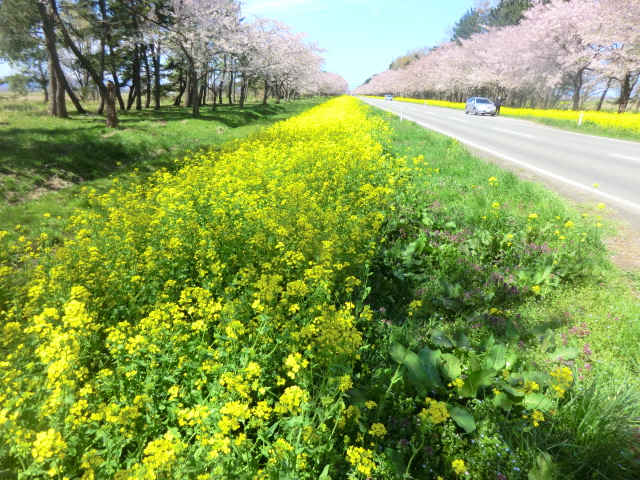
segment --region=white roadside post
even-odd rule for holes
[[[583,119],[583,116],[584,112],[581,112],[579,118],[578,122],[578,126],[582,126],[581,125]]]
[[[402,123],[403,119],[403,107],[401,107],[400,116],[400,120]]]

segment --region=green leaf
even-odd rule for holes
[[[541,349],[544,352],[550,352],[555,346],[555,335],[553,330],[549,329],[540,337]]]
[[[506,363],[505,346],[501,344],[496,344],[498,345],[494,345],[484,358],[482,364],[484,368],[489,369],[499,370],[503,369]]]
[[[426,387],[427,378],[426,373],[422,371],[420,359],[415,353],[398,343],[394,343],[391,348],[391,356],[399,363],[405,366],[407,369],[410,380],[418,390],[423,391]]]
[[[554,463],[550,454],[543,452],[536,459],[536,465],[529,471],[528,476],[528,480],[552,480],[556,478],[554,472]]]
[[[330,468],[330,464],[326,465],[318,478],[320,479],[318,480],[331,480],[331,478],[328,473]]]
[[[504,392],[500,392],[493,398],[492,402],[494,406],[499,407],[506,411],[510,411],[514,404]]]
[[[470,344],[469,338],[462,332],[458,332],[454,333],[453,338],[457,347],[461,349],[469,349],[471,345]]]
[[[533,409],[545,412],[549,411],[554,405],[553,401],[544,395],[540,393],[533,393],[525,395],[522,403],[525,408],[529,409]]]
[[[454,345],[453,340],[448,337],[445,332],[437,329],[433,329],[431,336],[431,341],[435,344],[442,347],[448,348],[452,348]]]
[[[458,393],[464,397],[476,397],[478,390],[481,386],[487,386],[491,384],[493,379],[497,373],[497,371],[492,369],[482,369],[480,370],[476,370],[470,373],[464,380],[464,384]]]
[[[500,385],[504,392],[514,397],[523,397],[524,395],[524,390],[520,388],[514,387],[510,385],[505,383]]]
[[[440,366],[440,371],[446,379],[450,381],[455,379],[459,377],[462,372],[460,360],[455,355],[448,353],[444,353],[442,356],[442,362]]]
[[[387,457],[390,461],[396,473],[401,477],[406,471],[406,463],[402,455],[394,449],[390,448],[385,448],[384,452]]]
[[[472,415],[464,409],[446,404],[446,407],[451,417],[456,424],[462,428],[468,433],[473,432],[476,428],[476,424],[474,419]]]
[[[547,386],[552,382],[552,378],[549,374],[537,371],[527,371],[522,373],[522,381],[532,381],[537,383],[540,388]]]
[[[557,360],[561,359],[566,360],[571,360],[575,358],[579,355],[579,351],[578,347],[572,346],[566,347],[556,348],[553,352],[548,355],[553,360]]]
[[[429,389],[431,386],[442,387],[442,381],[438,369],[439,365],[442,363],[440,350],[432,350],[427,347],[420,350],[419,355],[423,371],[426,375]]]

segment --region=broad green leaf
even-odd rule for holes
[[[499,407],[506,411],[510,411],[514,404],[504,392],[500,392],[493,398],[492,402],[494,406]]]
[[[555,335],[553,330],[549,329],[540,337],[541,349],[544,352],[550,352],[555,346]]]
[[[522,373],[522,381],[532,381],[537,383],[541,389],[546,386],[550,384],[552,380],[552,378],[549,374],[537,371],[527,371]]]
[[[454,345],[453,340],[448,337],[445,332],[437,329],[433,329],[431,336],[431,341],[435,344],[442,347],[448,348],[452,348]]]
[[[447,409],[449,414],[454,422],[468,433],[473,432],[476,428],[475,421],[472,415],[464,409],[446,404]]]
[[[390,448],[385,448],[384,452],[387,457],[391,462],[391,464],[395,470],[397,474],[402,475],[406,472],[406,463],[402,455],[394,449]]]
[[[318,478],[320,479],[318,480],[331,480],[331,478],[329,475],[329,474],[330,464],[326,465]]]
[[[465,378],[463,387],[460,389],[459,394],[464,397],[476,397],[478,390],[481,386],[486,386],[490,385],[497,372],[496,370],[490,369],[482,369],[480,370],[476,370],[472,372]]]
[[[501,384],[500,388],[506,393],[514,397],[523,397],[524,395],[524,390],[520,388],[515,387],[505,383],[506,384]]]
[[[554,473],[554,463],[552,458],[550,454],[544,452],[537,456],[536,465],[529,471],[528,476],[528,480],[552,480],[557,477]]]
[[[469,349],[470,347],[470,342],[467,336],[462,332],[457,332],[453,334],[453,338],[455,343],[458,348],[463,349]]]
[[[538,410],[544,412],[549,411],[554,405],[553,401],[544,395],[540,393],[533,393],[525,395],[522,403],[525,408]]]
[[[419,355],[423,373],[427,376],[428,388],[433,386],[440,387],[442,386],[442,381],[438,369],[439,365],[442,363],[440,350],[432,350],[427,347],[420,350]]]
[[[496,344],[498,345],[494,345],[484,358],[482,363],[484,368],[489,369],[500,370],[504,368],[506,363],[505,346],[501,344]]]
[[[553,352],[548,355],[553,360],[557,360],[561,359],[566,360],[571,360],[577,357],[579,353],[578,347],[572,346],[566,347],[556,348]]]
[[[398,343],[394,343],[391,347],[391,355],[395,361],[407,367],[407,372],[409,376],[409,380],[421,395],[425,394],[431,384],[430,375],[423,367],[420,357],[410,350],[404,347]]]
[[[455,355],[448,353],[443,353],[441,359],[442,357],[442,362],[440,366],[440,370],[443,375],[446,379],[450,381],[455,379],[459,377],[462,372],[460,360]]]

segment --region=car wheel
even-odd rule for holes
[[[491,116],[495,116],[496,114],[497,113],[492,113]]]
[[[477,116],[477,112],[475,108],[473,110],[473,114]]]
[[[469,115],[467,114],[469,113],[467,109],[465,109],[465,113],[464,111],[465,115]]]

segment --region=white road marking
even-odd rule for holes
[[[419,121],[413,121],[426,128],[456,139],[460,142],[499,157],[528,169],[547,176],[598,196],[607,199],[636,210],[640,211],[640,205],[629,201],[606,193],[598,189],[584,185],[546,170],[536,167],[525,162],[514,158],[473,142],[464,139],[458,136],[441,129],[433,127]]]
[[[640,162],[640,158],[636,158],[628,156],[616,154],[609,154],[609,156],[611,156],[626,159]]]
[[[468,120],[463,119],[455,117],[448,116],[447,118],[455,120],[460,122],[467,123],[468,123]]]
[[[502,131],[508,133],[518,135],[525,137],[532,138],[536,138],[536,137],[532,135],[524,134],[517,132],[500,128],[496,127],[492,127],[496,130]]]

